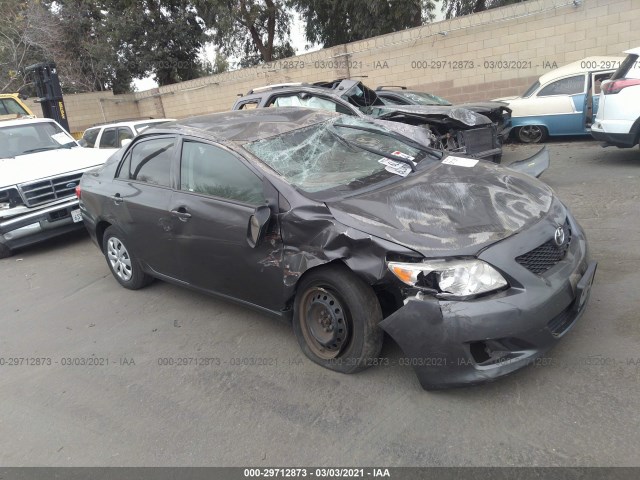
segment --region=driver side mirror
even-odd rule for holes
[[[123,147],[125,147],[131,143],[132,141],[132,139],[124,139],[120,142],[120,146]]]
[[[267,205],[257,206],[249,220],[247,235],[247,242],[253,249],[257,246],[263,237],[271,217],[271,210]]]

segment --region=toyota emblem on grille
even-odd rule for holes
[[[563,245],[565,241],[565,234],[564,230],[562,226],[558,226],[555,232],[554,236],[554,240],[557,246],[559,246],[559,247]]]

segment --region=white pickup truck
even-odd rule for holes
[[[10,256],[14,250],[78,228],[83,228],[82,217],[79,210],[75,190],[84,172],[104,163],[113,152],[83,148],[54,120],[44,118],[0,121],[0,258]]]

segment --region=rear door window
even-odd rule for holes
[[[117,139],[117,128],[108,128],[103,131],[100,141],[99,148],[118,148]]]
[[[121,167],[118,177],[124,179],[128,179],[147,183],[160,186],[171,187],[171,167],[175,150],[174,146],[175,142],[173,137],[167,138],[156,138],[138,142],[127,155]]]
[[[546,96],[563,95],[573,95],[583,93],[585,92],[585,74],[578,75],[557,80],[547,85],[536,95],[540,97]]]

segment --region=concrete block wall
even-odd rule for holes
[[[437,94],[455,102],[486,100],[521,93],[541,75],[558,66],[589,56],[601,55],[622,56],[622,51],[640,45],[640,0],[581,0],[577,5],[571,0],[531,0],[521,3],[335,47],[251,68],[234,71],[128,95],[114,96],[108,91],[64,97],[72,130],[78,131],[100,122],[133,117],[167,117],[178,118],[230,109],[238,96],[255,87],[284,82],[312,82],[343,77],[361,78],[370,87],[381,85],[400,85]]]

